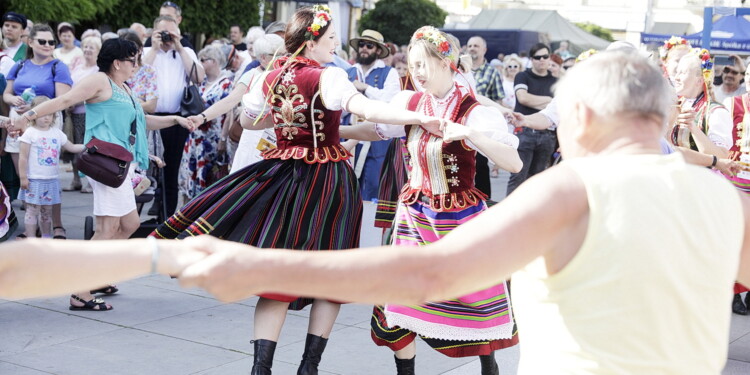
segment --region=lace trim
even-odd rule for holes
[[[386,306],[385,312],[386,322],[389,327],[400,327],[419,334],[421,336],[438,339],[464,341],[477,341],[490,340],[511,339],[513,335],[513,327],[512,312],[509,312],[510,316],[510,322],[498,326],[486,328],[479,328],[457,327],[427,321],[397,313],[388,311]]]
[[[475,187],[470,188],[459,192],[455,192],[447,194],[432,195],[431,193],[424,192],[419,188],[413,188],[407,184],[403,189],[398,199],[405,204],[410,205],[423,200],[422,197],[426,197],[430,202],[425,202],[433,211],[440,212],[451,212],[460,211],[469,207],[476,206],[487,199],[488,196]]]
[[[303,160],[308,164],[335,162],[346,160],[352,156],[341,144],[319,147],[317,148],[311,148],[299,146],[295,146],[284,149],[275,148],[262,153],[263,159],[274,159],[289,160],[287,159]]]

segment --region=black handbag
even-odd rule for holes
[[[200,114],[205,110],[205,104],[200,93],[200,88],[196,85],[198,84],[196,63],[194,61],[189,75],[186,78],[186,86],[183,92],[180,105],[180,112],[182,117],[187,117]],[[191,82],[194,75],[195,77],[195,83]]]
[[[86,149],[76,160],[76,166],[80,172],[98,182],[110,187],[117,188],[121,186],[126,179],[128,175],[130,164],[133,160],[133,156],[131,152],[125,148],[119,145],[93,138],[85,145]],[[131,147],[135,144],[136,138],[137,125],[136,121],[137,117],[137,112],[136,117],[132,122],[130,128],[129,143]],[[131,100],[133,103],[134,110],[138,110],[131,94]]]

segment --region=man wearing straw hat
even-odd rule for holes
[[[382,34],[373,30],[364,30],[360,37],[352,38],[348,43],[356,52],[356,64],[347,70],[350,79],[356,88],[368,98],[388,102],[400,91],[400,80],[396,70],[385,64],[382,59],[389,55],[389,50],[386,46]],[[357,149],[354,168],[360,183],[363,200],[377,200],[380,172],[389,142],[385,141],[374,141],[372,142],[360,142]],[[355,119],[345,119],[346,123],[356,123]]]

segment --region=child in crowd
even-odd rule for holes
[[[38,226],[44,239],[51,237],[52,230],[51,226],[52,222],[51,217],[52,205],[61,203],[61,190],[59,180],[59,166],[61,149],[73,153],[81,153],[84,149],[84,145],[69,143],[65,134],[59,129],[52,127],[54,120],[54,113],[36,119],[20,138],[19,175],[21,182],[21,190],[18,198],[26,203],[25,222],[25,233],[19,235],[18,238],[34,237]],[[32,102],[32,108],[51,99],[45,96],[37,96]]]

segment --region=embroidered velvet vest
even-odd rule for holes
[[[277,140],[277,148],[265,151],[262,156],[266,159],[301,159],[310,164],[346,160],[351,156],[339,143],[339,126],[341,111],[332,111],[326,108],[321,97],[320,85],[321,75],[326,69],[315,65],[298,62],[285,69],[276,69],[267,75],[263,89],[271,109],[270,115],[274,121]]]
[[[741,154],[750,154],[750,113],[747,108],[750,108],[750,94],[744,94],[733,97],[731,104],[730,112],[732,116],[734,125],[732,133],[733,139],[733,144],[730,150],[730,158],[734,160],[738,160]]]
[[[402,203],[409,205],[421,200],[434,211],[443,212],[459,211],[471,206],[476,206],[486,199],[486,195],[474,186],[476,151],[471,148],[463,141],[458,141],[447,143],[443,142],[442,138],[434,136],[420,126],[414,125],[406,127],[407,146],[411,157],[412,166],[409,181],[402,191],[399,198]],[[454,118],[450,120],[464,125],[469,113],[478,103],[471,95],[465,95],[458,99],[458,109]],[[408,109],[414,111],[424,111],[424,102],[428,97],[420,92],[414,94],[408,103]]]

